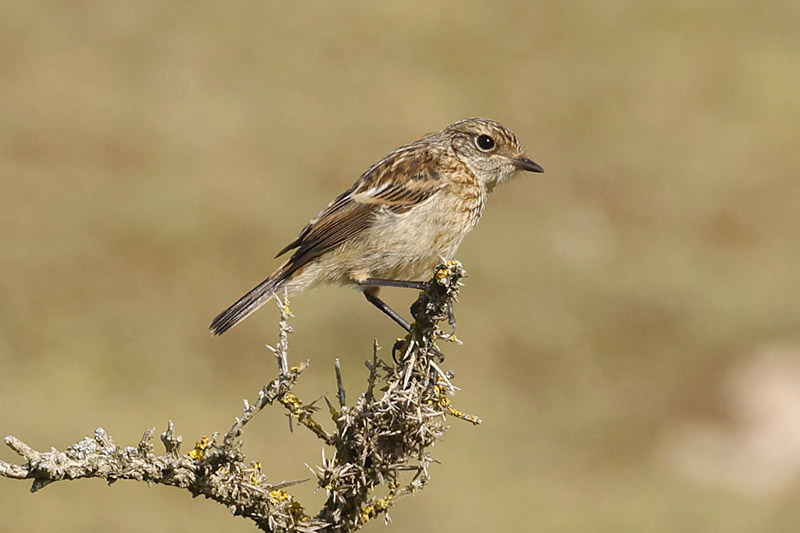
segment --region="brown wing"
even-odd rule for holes
[[[289,262],[288,275],[315,258],[359,234],[371,225],[378,210],[387,209],[395,213],[402,213],[427,200],[443,187],[436,168],[434,155],[427,151],[421,153],[416,143],[391,153],[374,165],[347,191],[338,197],[313,219],[301,232],[298,238],[279,252],[278,256],[292,249],[297,248]]]

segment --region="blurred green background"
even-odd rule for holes
[[[485,2],[262,2],[2,2],[0,22],[0,435],[14,434],[38,449],[63,448],[102,426],[121,444],[135,444],[145,429],[173,420],[189,446],[201,436],[227,429],[241,407],[275,371],[265,344],[276,340],[278,312],[269,306],[220,339],[208,336],[209,320],[278,265],[273,256],[323,206],[387,151],[467,116],[489,116],[513,129],[547,173],[523,176],[495,191],[481,223],[458,252],[470,275],[456,311],[464,347],[447,346],[446,367],[456,372],[456,407],[484,418],[478,429],[456,420],[436,452],[430,488],[396,506],[390,531],[796,531],[800,522],[800,148],[800,3],[731,1]],[[30,496],[27,483],[0,479],[0,531],[254,531],[251,525],[215,503],[193,500],[186,492],[122,481],[110,488],[98,480],[56,484]],[[309,399],[334,392],[333,359],[341,357],[351,399],[363,388],[373,338],[390,347],[399,330],[354,291],[329,287],[294,299],[293,359],[312,362],[297,392]],[[276,481],[305,477],[320,457],[320,444],[304,430],[289,434],[283,411],[274,407],[247,426],[246,450]],[[323,499],[311,483],[294,491],[312,508]],[[388,299],[401,309],[414,295],[396,290]],[[19,459],[4,447],[0,459]],[[366,531],[384,531],[379,520]]]

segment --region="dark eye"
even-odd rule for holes
[[[487,135],[483,134],[478,136],[476,140],[476,144],[478,148],[484,151],[490,151],[495,147],[495,143],[493,139]]]

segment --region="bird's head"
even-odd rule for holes
[[[453,123],[441,132],[450,139],[451,145],[459,159],[464,163],[490,192],[496,185],[508,179],[518,171],[545,172],[542,167],[528,158],[522,145],[513,132],[501,124],[492,120],[483,118],[469,118]]]

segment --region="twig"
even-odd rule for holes
[[[325,398],[335,429],[328,431],[314,417],[316,400],[306,404],[291,391],[308,363],[288,366],[288,337],[292,330],[287,321],[292,316],[285,298],[279,301],[281,316],[277,346],[269,348],[277,359],[278,375],[260,390],[256,402],[243,401],[243,411],[218,444],[218,433],[202,437],[188,453],[181,453],[182,437],[176,436],[171,420],[160,437],[166,454],[157,456],[152,442],[155,428],[145,431],[137,447],[119,447],[101,427],[90,436],[62,451],[38,452],[12,435],[5,438],[6,444],[26,461],[21,466],[0,461],[0,476],[15,479],[32,479],[34,492],[58,480],[100,477],[112,483],[122,478],[179,487],[221,503],[237,514],[251,519],[261,531],[288,532],[345,532],[359,529],[378,515],[389,521],[388,512],[399,499],[424,487],[430,479],[429,465],[436,461],[428,451],[446,430],[447,415],[478,424],[479,418],[460,412],[449,403],[457,388],[451,384],[452,374],[444,372],[434,361],[443,357],[434,341],[445,337],[437,325],[440,320],[449,320],[463,270],[459,262],[448,262],[438,266],[432,280],[411,308],[416,322],[404,341],[403,359],[394,367],[378,358],[379,343],[374,342],[372,360],[365,363],[369,371],[366,389],[353,406],[347,406],[340,362],[335,360],[338,410]],[[333,449],[329,454],[323,448],[322,463],[314,469],[319,486],[328,496],[322,509],[312,517],[286,489],[305,480],[269,484],[259,461],[246,462],[241,439],[245,427],[264,407],[277,402],[286,407],[289,416]]]
[[[340,361],[337,357],[334,364],[338,391],[337,396],[340,405],[343,409],[346,405],[346,393],[343,384]]]

